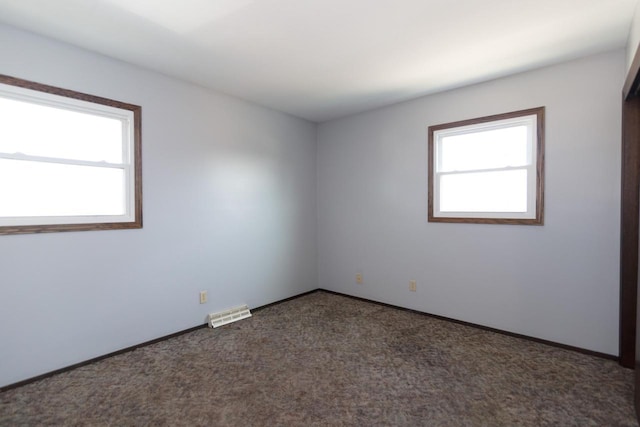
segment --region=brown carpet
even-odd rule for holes
[[[0,394],[0,426],[71,425],[154,426],[161,425],[210,426],[529,426],[637,426],[633,410],[633,373],[610,361],[324,292],[317,292],[255,312],[254,317],[213,330],[206,328],[108,359]]]

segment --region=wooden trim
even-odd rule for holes
[[[0,387],[0,393],[12,389],[25,385],[65,372],[84,366],[103,360],[107,358],[125,353],[183,335],[207,327],[207,323],[190,328],[164,336],[132,346],[78,363],[46,373],[20,381],[15,383]],[[299,298],[306,295],[318,292],[318,288],[313,290],[306,292],[251,309],[252,313],[266,308]]]
[[[619,346],[620,362],[622,366],[633,368],[635,363],[636,341],[636,300],[637,296],[639,219],[640,201],[640,98],[636,97],[623,102],[622,111],[621,203],[620,232],[620,313]]]
[[[485,123],[514,118],[532,115],[538,115],[543,112],[544,114],[545,106],[527,109],[481,117],[479,118],[468,119],[436,125],[429,126],[429,129],[435,131],[457,127],[461,127],[471,125]]]
[[[617,361],[618,357],[611,355],[554,342],[501,330],[455,319],[389,304],[325,289],[318,288],[300,294],[257,307],[250,311],[255,312],[308,295],[318,292],[323,292],[370,303],[414,313],[433,318],[475,328],[508,336],[535,342],[559,348],[606,359]],[[40,380],[112,357],[160,342],[207,327],[207,323],[200,325],[116,351],[43,374],[20,381],[15,383],[0,387],[0,393],[26,385]]]
[[[31,234],[55,232],[80,231],[114,230],[121,229],[137,229],[142,228],[142,223],[137,221],[132,222],[112,223],[94,223],[72,224],[31,225],[19,226],[0,226],[0,235],[21,234]],[[136,214],[136,218],[140,215]]]
[[[341,296],[357,300],[371,303],[387,307],[401,310],[433,318],[495,333],[534,342],[562,349],[576,352],[609,360],[618,361],[617,356],[581,348],[520,334],[506,331],[473,323],[433,314],[386,303],[324,289],[318,289],[319,291]]]
[[[13,389],[62,373],[94,363],[98,362],[105,359],[125,353],[176,337],[207,327],[207,323],[197,326],[180,331],[158,338],[148,341],[97,357],[62,368],[46,373],[20,381],[15,383],[0,387],[0,393]]]
[[[66,89],[22,79],[6,75],[0,74],[0,83],[51,94],[80,100],[132,111],[140,108],[139,106],[97,96]]]
[[[543,225],[544,221],[544,175],[545,153],[544,147],[545,143],[545,106],[529,109],[471,119],[437,125],[429,126],[428,133],[428,222],[457,223],[500,224],[521,225]],[[497,121],[536,114],[537,133],[536,150],[537,155],[536,166],[536,209],[535,218],[529,219],[499,218],[455,217],[434,217],[434,198],[435,172],[433,167],[434,161],[434,131]]]
[[[143,228],[143,208],[142,165],[142,129],[141,116],[142,114],[140,106],[130,106],[133,108],[134,120],[134,154],[135,158],[134,171],[134,191],[135,217],[131,228]]]
[[[539,107],[537,115],[537,136],[536,157],[537,161],[536,170],[536,213],[537,225],[544,225],[544,203],[545,161],[545,149],[546,119],[545,115],[546,111],[545,107]]]
[[[434,209],[434,187],[435,183],[434,158],[434,143],[435,145],[434,136],[434,132],[432,127],[428,127],[428,168],[427,166],[428,173],[428,219],[427,217],[428,222],[434,222],[434,217],[433,213]]]
[[[620,246],[620,311],[619,342],[620,364],[625,367],[635,368],[634,381],[635,390],[634,395],[634,404],[637,420],[640,420],[640,358],[637,351],[640,338],[637,334],[640,320],[637,316],[637,310],[640,303],[638,299],[638,262],[639,224],[640,150],[640,99],[638,95],[640,83],[640,46],[638,46],[624,83],[622,97],[622,150]]]
[[[0,235],[55,232],[100,230],[133,229],[142,228],[142,156],[141,107],[139,106],[101,97],[43,84],[0,74],[0,83],[46,93],[126,110],[132,111],[134,118],[134,152],[135,156],[134,171],[134,202],[135,216],[134,221],[109,223],[55,224],[12,226],[0,226]]]
[[[311,294],[315,293],[319,291],[319,289],[315,289],[310,291],[309,291],[299,294],[280,300],[270,303],[251,309],[251,313],[256,312],[264,309],[270,307],[302,297]]]

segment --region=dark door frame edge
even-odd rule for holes
[[[640,136],[640,130],[638,119],[640,98],[636,97],[640,83],[640,45],[636,52],[625,80],[622,93],[621,180],[620,243],[620,282],[619,349],[620,365],[629,368],[635,367],[637,299],[639,219],[640,203],[640,148],[638,143]]]

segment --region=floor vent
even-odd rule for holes
[[[233,308],[223,311],[209,314],[209,326],[214,328],[240,320],[246,318],[251,317],[250,311],[247,305],[237,307]]]

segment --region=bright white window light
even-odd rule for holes
[[[109,168],[31,161],[0,159],[0,217],[52,217],[75,216],[121,216],[126,214],[124,171],[119,168]]]
[[[88,112],[64,109],[64,105],[53,106],[6,98],[0,98],[0,115],[2,122],[0,129],[0,153],[21,153],[26,155],[64,159],[116,163],[123,163],[123,140],[126,136],[123,132],[129,118],[103,116]]]
[[[47,231],[64,231],[74,229],[139,228],[142,218],[136,211],[136,145],[135,114],[139,114],[139,107],[6,77],[0,75],[0,174],[0,234]],[[3,83],[18,81],[18,85]],[[82,224],[98,225],[92,228]]]
[[[527,169],[515,170],[484,172],[475,172],[460,174],[450,174],[441,176],[439,189],[440,199],[440,213],[450,212],[471,213],[476,212],[511,213],[527,213]]]
[[[542,135],[537,135],[540,128],[538,121],[543,119],[543,108],[497,116],[495,120],[487,118],[430,127],[430,158],[431,162],[429,221],[458,222],[488,222],[541,223],[541,193],[541,164],[537,159],[542,148]]]

